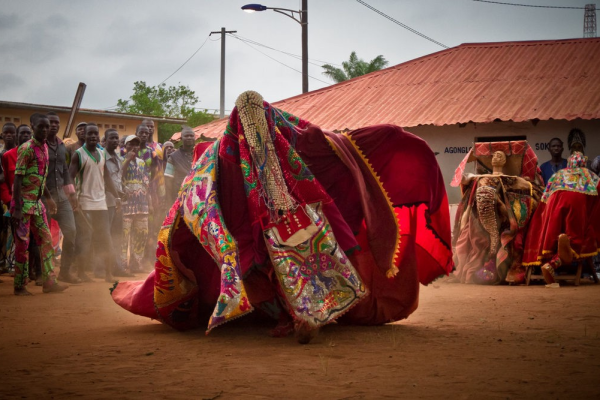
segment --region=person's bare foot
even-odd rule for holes
[[[318,328],[311,328],[306,322],[302,321],[295,321],[295,338],[299,344],[308,344],[312,339],[318,335]]]
[[[33,294],[28,291],[25,287],[21,288],[15,288],[14,291],[14,295],[19,296],[32,296]]]
[[[541,267],[541,271],[545,281],[547,284],[551,284],[556,282],[555,279],[555,273],[554,269],[551,264],[547,263]]]
[[[558,255],[563,265],[571,265],[573,257],[572,249],[570,245],[570,238],[565,234],[560,234],[558,238]]]

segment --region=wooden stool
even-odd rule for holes
[[[560,274],[561,268],[559,269],[554,278],[556,282],[571,280],[574,281],[575,286],[579,286],[582,273],[585,272],[591,274],[595,284],[599,283],[599,279],[596,273],[595,267],[591,258],[586,258],[575,261],[577,266],[575,274]],[[545,280],[540,270],[541,267],[537,266],[528,266],[526,273],[526,280],[525,284],[529,285],[531,280]]]

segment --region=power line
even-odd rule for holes
[[[254,50],[257,51],[265,56],[278,63],[286,67],[299,73],[303,72],[290,66],[274,58],[254,47],[252,45],[241,39],[236,37],[235,35],[230,35],[240,41]],[[331,85],[331,83],[319,79],[311,76],[309,74],[309,77],[320,82],[327,84],[327,85]]]
[[[193,58],[206,43],[208,40],[210,36],[209,34],[201,46],[188,58],[185,62],[170,75],[159,84],[158,86],[162,85],[165,82],[181,69],[184,66]]]
[[[542,8],[561,9],[584,9],[584,7],[562,6],[556,6],[536,5],[522,4],[493,1],[485,0],[474,0],[472,1],[487,3],[503,5],[517,6],[524,7]]]
[[[248,42],[248,43],[263,47],[268,49],[282,53],[295,58],[299,60],[303,59],[300,55],[298,55],[280,50],[276,49],[255,41],[251,39],[245,38],[238,35],[230,35],[240,40]],[[318,64],[310,61],[310,59],[309,58],[309,63],[314,65],[317,66],[321,67],[323,63],[333,65],[340,66],[339,64],[331,63],[326,61],[314,59],[311,59],[318,62],[322,64]]]
[[[373,7],[361,0],[356,0],[356,1],[375,12],[406,29],[413,33],[442,47],[448,49],[449,47],[429,37],[410,27],[404,24],[388,15]]]

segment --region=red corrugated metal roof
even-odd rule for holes
[[[496,120],[511,121],[562,119],[600,119],[600,38],[581,39],[487,43],[467,43],[338,84],[273,103],[273,105],[329,130],[353,129],[381,123],[389,123],[405,127],[424,125],[444,125],[471,122],[484,123]],[[197,135],[211,138],[220,137],[226,125],[225,119],[195,128]]]

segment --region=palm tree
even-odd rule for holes
[[[386,66],[387,66],[388,62],[382,55],[376,57],[368,63],[357,57],[356,52],[353,51],[350,56],[348,61],[342,62],[342,69],[333,66],[329,64],[326,64],[321,67],[325,70],[323,74],[338,83],[372,72],[380,70]]]

